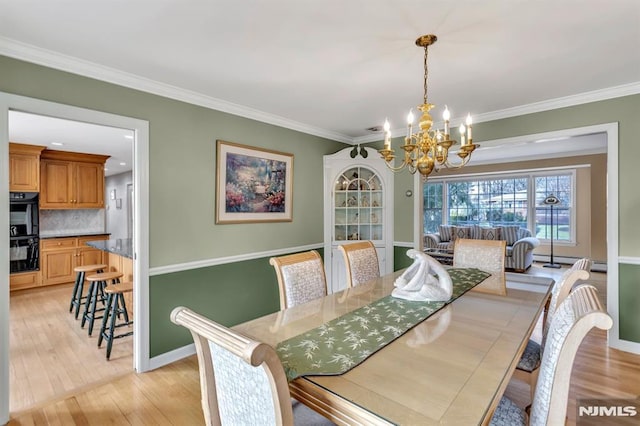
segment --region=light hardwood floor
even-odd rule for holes
[[[105,359],[105,342],[99,350],[97,342],[102,319],[96,320],[91,338],[87,333],[87,325],[80,329],[80,319],[76,320],[73,314],[68,312],[72,284],[62,285],[12,292],[10,298],[10,409],[12,413],[18,413],[34,405],[59,398],[116,378],[133,371],[133,342],[132,337],[121,338],[114,341],[110,362]]]
[[[204,423],[200,402],[200,391],[196,357],[188,358],[148,373],[140,374],[124,372],[111,379],[98,380],[77,390],[35,405],[31,409],[13,413],[9,425],[38,425],[42,424],[63,425],[71,424],[166,425],[200,425]],[[606,333],[594,329],[586,337],[575,360],[569,398],[568,425],[576,425],[576,398],[637,398],[640,394],[640,357],[606,347]],[[529,404],[529,390],[526,385],[514,380],[507,389],[506,394],[523,407]],[[606,274],[594,273],[589,281],[598,287],[601,296],[606,295]],[[78,353],[78,357],[83,358],[88,355],[89,347],[86,352]],[[96,347],[91,347],[91,351],[97,351]],[[532,273],[541,272],[535,269]]]

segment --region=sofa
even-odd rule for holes
[[[516,225],[514,226],[487,226],[471,225],[465,226],[439,225],[439,233],[429,233],[424,235],[424,248],[453,250],[455,240],[460,238],[471,239],[502,240],[506,240],[505,269],[512,270],[518,272],[523,272],[527,270],[533,262],[533,251],[539,244],[539,240],[531,235],[531,231]]]

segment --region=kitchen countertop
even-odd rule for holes
[[[58,238],[75,237],[95,236],[102,235],[110,235],[110,233],[102,232],[87,232],[77,231],[75,232],[42,232],[39,234],[39,238],[42,239]]]
[[[133,254],[132,239],[112,239],[108,240],[87,241],[86,245],[104,251],[125,257],[133,260]]]

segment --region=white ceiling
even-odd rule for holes
[[[13,142],[44,146],[48,149],[106,155],[111,155],[105,165],[105,175],[108,176],[132,170],[132,160],[134,131],[110,127],[38,115],[17,111],[9,111],[9,140]]]
[[[406,113],[422,101],[423,51],[413,43],[420,34],[435,33],[439,41],[429,49],[429,101],[437,105],[433,116],[437,122],[445,103],[451,109],[454,127],[470,111],[476,122],[640,92],[640,0],[545,0],[531,1],[499,0],[471,1],[379,0],[270,1],[249,0],[89,2],[85,0],[69,0],[52,2],[0,0],[0,54],[57,68],[350,143],[380,140],[366,129],[390,119],[394,135],[402,134]]]

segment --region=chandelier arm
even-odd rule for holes
[[[442,164],[448,169],[453,169],[451,170],[459,169],[465,166],[469,161],[471,157],[470,155],[460,161],[459,163],[455,164],[448,159],[443,163]]]
[[[404,168],[408,165],[409,165],[406,160],[402,160],[404,161],[398,166],[395,166],[392,162],[394,161],[392,160],[388,160],[390,161],[385,161],[386,166],[391,170],[395,172],[398,171],[402,170]]]

